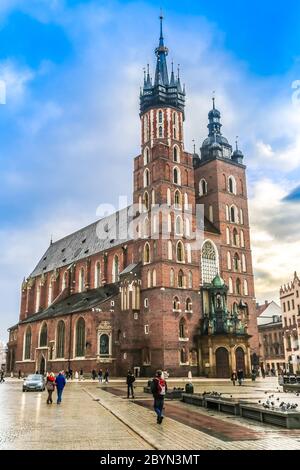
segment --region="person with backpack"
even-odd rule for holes
[[[51,373],[47,374],[46,384],[46,388],[48,393],[47,402],[45,403],[50,404],[54,403],[53,402],[52,397],[53,392],[55,389],[55,377],[54,373],[50,372]]]
[[[131,370],[128,370],[127,379],[126,377],[127,389],[127,397],[129,400],[130,396],[130,391],[133,399],[134,397],[133,383],[135,382],[135,377]]]
[[[154,409],[157,415],[157,424],[161,424],[164,418],[163,413],[164,401],[165,395],[167,391],[167,385],[166,381],[162,377],[162,370],[157,370],[156,375],[153,380],[151,386],[151,391],[153,395],[154,399]]]

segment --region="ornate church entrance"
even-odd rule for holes
[[[235,352],[236,364],[236,370],[242,369],[245,373],[245,360],[244,351],[241,347],[237,348]]]
[[[219,378],[229,378],[230,376],[229,359],[229,355],[227,349],[223,347],[221,347],[216,350],[216,376]]]

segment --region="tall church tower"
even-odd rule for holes
[[[185,91],[181,84],[178,69],[176,78],[173,67],[169,76],[167,65],[168,50],[164,43],[162,23],[163,18],[160,16],[160,36],[158,46],[155,50],[156,62],[154,81],[150,77],[149,67],[145,75],[140,97],[141,142],[141,154],[134,161],[134,189],[133,200],[138,209],[139,221],[137,228],[139,252],[137,258],[142,260],[141,312],[144,318],[146,351],[143,356],[147,358],[149,370],[166,367],[173,372],[182,375],[186,373],[185,368],[190,368],[193,361],[196,367],[196,351],[192,350],[193,339],[192,334],[199,320],[199,266],[196,253],[192,251],[189,239],[195,225],[195,196],[193,156],[184,150],[184,134],[183,130],[185,98]]]

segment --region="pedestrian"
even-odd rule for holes
[[[135,377],[131,370],[128,370],[127,379],[126,377],[127,389],[127,397],[129,400],[130,396],[130,391],[133,399],[134,397],[133,383],[135,382]]]
[[[83,380],[84,378],[83,373],[83,369],[80,369],[79,378],[79,380]]]
[[[265,379],[266,373],[265,375],[265,370],[262,366],[261,369],[262,378]]]
[[[251,378],[253,382],[256,380],[256,371],[253,367],[251,373]]]
[[[234,370],[231,375],[231,380],[233,384],[234,387],[237,380],[237,375],[235,370]]]
[[[56,378],[55,382],[57,390],[57,404],[60,404],[62,400],[62,396],[63,390],[65,386],[66,382],[65,378],[61,370]]]
[[[92,371],[92,372],[91,376],[92,374],[92,379],[95,380],[96,378],[97,374],[94,368]]]
[[[105,383],[108,383],[109,381],[109,371],[107,368],[104,374]]]
[[[167,389],[167,385],[166,381],[162,377],[162,370],[157,370],[156,375],[152,381],[151,386],[151,391],[153,395],[154,399],[154,409],[156,413],[157,417],[157,424],[161,424],[164,418],[163,414],[164,400]]]
[[[102,369],[99,369],[98,374],[98,379],[99,383],[102,383],[103,377],[103,373]]]
[[[72,369],[69,369],[69,377],[72,381],[73,377],[73,373]]]
[[[21,379],[22,374],[21,376],[21,370],[19,370],[18,373],[18,379]]]
[[[55,377],[54,373],[50,372],[47,376],[46,383],[46,387],[48,394],[47,400],[47,404],[51,404],[53,403],[52,398],[53,391],[55,390]]]
[[[5,370],[1,369],[0,374],[0,383],[4,383],[5,382],[4,377],[4,371]]]
[[[239,385],[240,387],[242,384],[242,382],[244,378],[244,374],[242,369],[239,369],[237,372],[237,377]]]

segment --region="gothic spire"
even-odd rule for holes
[[[163,17],[161,13],[160,17],[160,31],[159,46],[155,49],[155,53],[157,57],[154,86],[161,85],[168,86],[169,84],[167,65],[166,59],[168,52],[168,48],[164,44],[163,29],[162,25]]]

